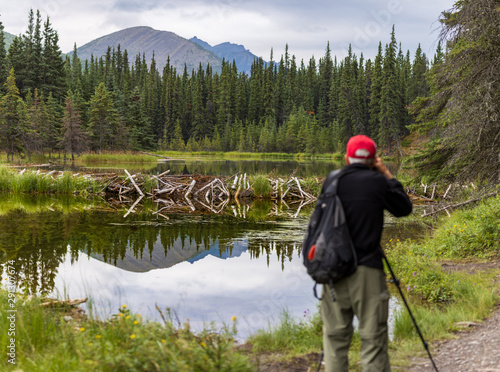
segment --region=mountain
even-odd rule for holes
[[[161,73],[167,61],[170,56],[170,64],[177,69],[177,73],[180,74],[184,71],[185,62],[189,74],[192,69],[198,69],[200,62],[204,68],[208,64],[212,66],[214,72],[220,71],[222,59],[213,53],[203,48],[199,45],[181,37],[171,32],[156,30],[150,27],[140,26],[125,29],[103,36],[77,48],[78,57],[83,60],[90,59],[92,54],[96,59],[106,54],[108,46],[116,49],[119,44],[122,51],[127,50],[130,64],[134,63],[137,55],[144,53],[147,63],[150,64],[154,52],[157,68]]]
[[[156,269],[163,269],[168,268],[183,262],[188,262],[192,264],[202,260],[208,256],[212,256],[223,260],[234,257],[238,257],[248,250],[248,240],[239,241],[235,241],[231,251],[220,251],[219,242],[213,242],[209,249],[205,250],[197,244],[186,239],[185,240],[177,239],[167,250],[159,240],[153,244],[153,249],[148,252],[144,251],[138,254],[129,246],[123,257],[115,260],[111,259],[107,259],[101,254],[91,252],[90,256],[100,261],[105,262],[126,271],[135,272],[145,272]]]
[[[258,58],[257,56],[253,54],[242,45],[235,44],[227,42],[212,46],[206,42],[200,39],[195,36],[189,40],[199,45],[205,49],[224,59],[229,62],[235,61],[238,71],[245,72],[249,73],[251,70],[251,66],[254,60]]]
[[[8,51],[10,46],[12,42],[15,37],[15,35],[9,33],[4,31],[4,38],[6,50]]]

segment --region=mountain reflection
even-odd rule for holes
[[[273,203],[262,202],[245,207],[245,218],[240,217],[241,213],[234,213],[235,208],[228,208],[225,214],[209,215],[171,215],[166,219],[154,215],[146,208],[124,219],[122,212],[79,208],[75,210],[53,207],[46,211],[31,213],[18,209],[11,210],[0,216],[0,262],[14,260],[15,274],[12,278],[25,293],[35,293],[48,294],[54,290],[54,280],[57,275],[59,266],[68,258],[72,263],[81,259],[81,253],[126,271],[139,273],[161,268],[165,269],[186,261],[191,263],[201,260],[210,255],[222,259],[238,256],[248,250],[251,258],[267,257],[268,265],[271,257],[278,257],[283,269],[286,261],[290,261],[294,252],[298,252],[305,223],[299,219],[288,218],[296,211],[287,208],[287,214]]]

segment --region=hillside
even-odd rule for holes
[[[96,39],[78,48],[77,49],[78,57],[83,60],[90,59],[92,54],[95,58],[106,54],[108,46],[116,49],[119,44],[122,51],[127,49],[130,63],[133,64],[137,55],[144,53],[147,63],[149,64],[154,53],[157,68],[161,72],[166,64],[168,56],[170,58],[170,64],[176,68],[178,73],[182,73],[184,69],[184,64],[186,63],[189,74],[192,69],[198,69],[200,62],[205,68],[208,62],[213,67],[214,71],[220,71],[220,67],[222,59],[211,52],[194,43],[171,32],[165,31],[159,31],[149,27],[140,26],[125,29]]]
[[[4,37],[6,50],[8,51],[9,48],[12,42],[15,37],[15,35],[9,33],[4,31]]]
[[[212,46],[206,42],[200,39],[195,36],[189,40],[199,45],[205,49],[230,62],[235,61],[239,72],[245,72],[249,73],[251,70],[251,66],[254,60],[259,57],[253,54],[242,45],[235,44],[227,42]]]

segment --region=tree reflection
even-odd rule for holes
[[[209,252],[223,259],[240,253],[242,249],[249,251],[251,258],[267,257],[268,266],[272,257],[276,256],[284,269],[285,262],[292,260],[292,254],[301,248],[296,238],[290,238],[290,228],[275,222],[290,219],[282,207],[270,202],[255,202],[249,205],[240,205],[227,209],[224,214],[212,215],[170,215],[168,220],[155,216],[146,208],[124,219],[123,214],[104,210],[59,210],[29,213],[16,209],[0,216],[0,262],[14,260],[15,275],[11,279],[27,294],[41,293],[46,294],[52,292],[59,266],[67,259],[74,263],[83,253],[123,269],[133,271],[146,271],[155,268],[167,268],[183,261],[197,259],[202,253]],[[245,210],[244,218],[233,210]]]

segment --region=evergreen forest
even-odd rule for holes
[[[62,152],[72,156],[85,152],[174,150],[306,153],[315,154],[342,152],[349,137],[361,133],[370,135],[386,153],[400,153],[402,140],[411,130],[428,139],[416,161],[417,168],[435,177],[454,177],[458,169],[471,169],[473,176],[491,175],[491,169],[479,164],[500,140],[498,119],[499,107],[499,9],[494,0],[457,1],[454,8],[441,14],[441,33],[434,55],[430,59],[419,46],[415,51],[404,51],[397,40],[394,26],[386,44],[380,43],[374,60],[355,55],[350,49],[345,59],[337,60],[327,43],[323,57],[300,62],[286,50],[285,55],[275,60],[271,49],[270,62],[254,59],[250,74],[239,72],[234,62],[223,61],[221,72],[214,73],[210,65],[190,71],[177,71],[168,61],[163,71],[158,71],[154,57],[149,62],[141,55],[131,56],[119,47],[109,47],[106,54],[83,61],[78,58],[76,46],[71,56],[63,56],[58,45],[58,35],[47,18],[44,22],[39,12],[29,11],[27,32],[16,37],[7,51],[0,22],[0,147],[10,158]],[[487,155],[491,165],[499,165],[498,155]]]

